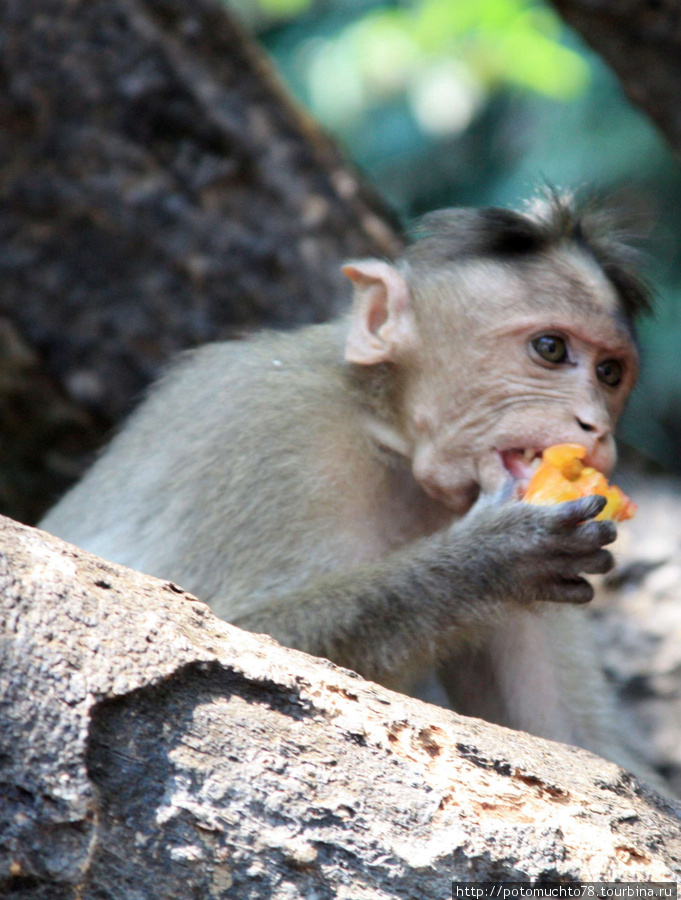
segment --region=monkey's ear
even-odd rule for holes
[[[392,265],[379,260],[366,260],[344,265],[341,271],[354,283],[355,297],[345,348],[345,361],[363,365],[371,365],[395,360],[398,349],[409,343],[414,333],[414,325],[410,307],[409,290],[403,277]]]

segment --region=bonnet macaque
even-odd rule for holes
[[[42,527],[106,558],[175,582],[209,602],[218,615],[249,630],[269,633],[284,644],[324,657],[406,692],[436,672],[440,695],[456,709],[545,737],[579,745],[638,771],[614,731],[608,694],[592,647],[582,605],[593,597],[584,574],[608,572],[614,561],[605,546],[616,537],[611,521],[593,521],[604,501],[596,496],[547,508],[518,502],[517,487],[527,478],[533,459],[551,443],[576,442],[587,446],[587,463],[609,474],[616,459],[613,431],[638,372],[632,322],[649,301],[631,266],[629,250],[614,238],[603,217],[557,199],[536,202],[523,213],[496,209],[442,211],[423,218],[419,236],[397,261],[363,260],[343,267],[355,290],[352,311],[339,320],[293,333],[260,335],[248,341],[217,343],[184,354],[159,383],[82,481],[45,517]]]

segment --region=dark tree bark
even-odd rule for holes
[[[0,460],[0,510],[27,521],[33,521],[81,467],[82,459],[129,407],[169,355],[184,347],[262,325],[287,326],[326,319],[347,302],[338,263],[351,256],[392,253],[399,241],[389,213],[325,137],[284,95],[261,53],[227,15],[219,0],[4,0],[0,5]]]
[[[681,7],[677,0],[552,0],[553,5],[563,17],[612,68],[618,76],[629,99],[656,123],[676,153],[681,155]]]

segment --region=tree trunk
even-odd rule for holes
[[[339,265],[347,257],[392,253],[400,244],[387,210],[334,147],[284,95],[263,56],[225,12],[219,0],[4,0],[0,12],[0,428],[0,511],[32,522],[80,470],[85,456],[138,397],[168,356],[181,348],[265,325],[288,326],[326,319],[347,303]]]
[[[681,8],[676,0],[570,0],[551,0],[557,11],[612,68],[618,76],[629,99],[656,123],[677,155],[681,153]]]
[[[28,900],[187,900],[191,898],[317,898],[442,900],[450,895],[451,881],[670,881],[681,877],[681,835],[673,808],[617,767],[588,753],[459,716],[385,690],[327,662],[279,647],[272,639],[243,632],[215,618],[206,606],[172,585],[105,562],[30,528],[0,521],[0,615],[5,635],[0,673],[2,689],[0,844],[0,894]]]

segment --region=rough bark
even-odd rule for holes
[[[0,892],[32,900],[223,897],[256,898],[438,898],[448,897],[451,880],[672,880],[681,877],[681,834],[672,807],[615,766],[584,752],[481,723],[389,692],[327,662],[279,647],[272,639],[245,633],[216,619],[204,605],[176,587],[105,562],[32,529],[2,519],[0,527],[0,579],[3,623],[1,717]]]
[[[0,511],[31,522],[80,469],[83,457],[132,403],[169,355],[181,348],[261,325],[288,326],[327,318],[347,301],[338,264],[351,256],[391,253],[399,242],[388,212],[333,146],[284,95],[263,56],[215,0],[5,0],[0,6],[0,433]]]
[[[619,78],[629,99],[655,122],[677,154],[681,154],[681,8],[677,0],[551,0],[558,12],[612,68]]]

